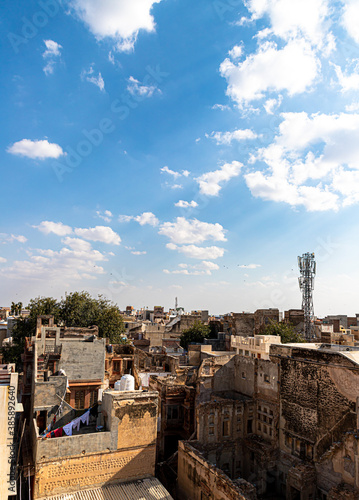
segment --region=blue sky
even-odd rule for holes
[[[358,241],[359,159],[359,4],[352,0],[196,0],[53,0],[13,2],[6,0],[1,5],[1,110],[2,130],[0,148],[2,179],[0,245],[0,301],[2,305],[40,295],[62,296],[66,291],[83,290],[103,294],[123,307],[130,304],[136,307],[173,306],[176,295],[186,310],[205,308],[216,314],[264,307],[297,308],[301,305],[296,257],[308,251],[317,253],[317,273],[314,300],[316,314],[358,313],[356,286],[358,280],[357,251]]]

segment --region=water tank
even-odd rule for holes
[[[134,391],[135,389],[135,380],[133,376],[128,374],[124,375],[123,375],[120,381],[120,391]]]
[[[116,391],[120,391],[121,389],[121,381],[119,380],[115,382],[114,386],[114,390]]]

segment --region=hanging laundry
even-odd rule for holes
[[[61,437],[63,434],[63,427],[59,427],[61,428],[56,429],[53,431],[56,438]]]
[[[72,436],[72,422],[69,423],[63,427],[63,432],[68,436]]]
[[[78,432],[80,428],[80,424],[81,420],[79,416],[77,419],[76,417],[76,419],[72,421],[72,428],[77,430]]]
[[[81,417],[80,415],[80,419],[83,424],[89,425],[90,410],[87,410]]]

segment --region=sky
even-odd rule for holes
[[[317,264],[313,305],[316,315],[359,313],[357,303],[359,224],[359,2],[353,0],[22,0],[1,2],[1,114],[0,161],[2,176],[0,242],[0,306],[45,295],[59,298],[69,292],[85,290],[96,296],[100,293],[123,308],[130,304],[136,308],[159,306],[173,307],[176,299],[185,310],[207,309],[213,314],[248,311],[277,306],[281,311],[301,307],[297,256],[314,251]]]

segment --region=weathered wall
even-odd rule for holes
[[[154,446],[150,446],[152,447],[132,449],[96,454],[88,454],[81,456],[61,459],[48,463],[41,463],[36,466],[36,476],[34,488],[34,499],[62,493],[70,493],[79,489],[89,487],[95,487],[117,481],[129,481],[137,478],[149,476],[154,474],[155,461]]]
[[[59,364],[59,369],[64,369],[69,381],[80,380],[96,380],[104,378],[105,362],[105,339],[99,339],[92,342],[63,342],[62,347],[61,358]]]
[[[38,411],[44,409],[48,409],[60,404],[62,400],[56,395],[58,395],[62,398],[64,397],[66,389],[66,377],[63,376],[49,377],[49,381],[45,382],[35,382],[34,401],[34,411]]]
[[[220,470],[210,463],[193,447],[187,442],[179,442],[178,465],[178,492],[180,500],[200,500],[204,499],[209,500],[254,500],[257,498],[254,487],[245,481],[241,480],[238,482],[231,481],[229,477]]]

